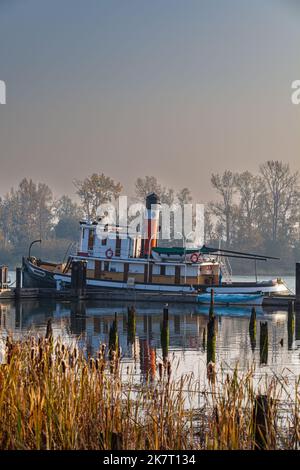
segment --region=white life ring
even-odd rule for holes
[[[198,261],[199,256],[198,255],[197,253],[193,253],[191,256],[191,258],[190,258],[192,263],[197,263]]]
[[[113,255],[113,251],[110,247],[109,249],[107,249],[105,253],[107,258],[110,259],[111,259]]]

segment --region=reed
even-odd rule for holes
[[[299,379],[291,386],[285,377],[274,377],[270,380],[257,382],[254,368],[241,375],[237,368],[229,373],[221,368],[216,375],[216,379],[212,383],[197,380],[191,375],[185,375],[175,380],[169,361],[159,364],[157,375],[153,382],[137,383],[133,372],[124,373],[118,353],[109,361],[109,348],[102,344],[95,358],[86,358],[76,345],[64,344],[60,339],[54,340],[50,334],[46,338],[28,337],[18,342],[7,337],[3,362],[0,367],[0,449],[147,449],[152,450],[185,449],[255,449],[255,416],[253,412],[258,393],[268,395],[272,404],[268,411],[264,448],[298,448],[300,437],[299,425],[300,411],[300,396]]]

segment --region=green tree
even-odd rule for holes
[[[1,223],[7,227],[5,237],[12,245],[23,251],[26,246],[35,238],[39,238],[46,239],[51,237],[52,233],[52,222],[53,216],[52,209],[53,199],[52,192],[46,184],[40,183],[35,183],[30,179],[24,178],[20,183],[17,189],[13,189],[5,196],[3,204],[4,206],[4,219]]]

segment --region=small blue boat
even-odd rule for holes
[[[261,306],[263,302],[264,295],[262,293],[248,294],[224,294],[214,293],[214,305],[227,305],[225,306],[233,305],[242,305]],[[197,296],[197,302],[203,304],[210,304],[211,300],[211,293],[204,293]]]

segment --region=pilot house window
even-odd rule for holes
[[[121,251],[121,242],[122,240],[118,237],[117,236],[116,241],[115,256],[118,257],[120,257]]]
[[[93,230],[89,230],[88,246],[88,250],[93,250],[94,244],[94,232]]]

